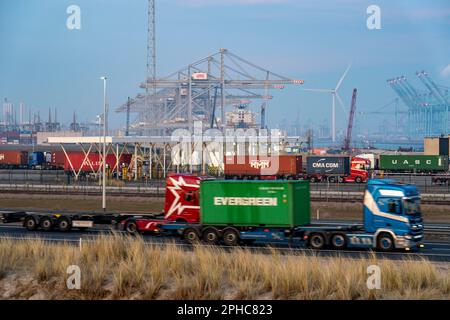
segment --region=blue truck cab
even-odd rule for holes
[[[35,152],[37,151],[33,152],[29,155],[28,163],[28,167],[32,169],[40,169],[45,165],[46,161],[45,156],[43,152]]]
[[[391,179],[370,179],[368,183],[364,194],[363,211],[363,224],[353,225],[340,225],[328,226],[314,225],[302,226],[298,228],[308,246],[314,249],[321,249],[327,246],[337,249],[354,248],[376,249],[382,251],[392,251],[398,249],[409,251],[418,249],[423,247],[423,221],[420,206],[420,194],[416,186],[403,184]]]
[[[365,233],[373,235],[373,246],[385,251],[395,248],[408,250],[422,246],[423,234],[423,222],[420,205],[420,194],[416,186],[412,185],[403,184],[391,179],[373,179],[368,181],[364,197],[364,207],[363,211],[364,221],[363,225]]]

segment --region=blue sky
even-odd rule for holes
[[[358,110],[376,110],[396,97],[386,83],[386,79],[401,75],[406,75],[415,86],[421,87],[414,74],[418,70],[426,69],[437,82],[450,87],[450,2],[443,0],[427,1],[409,0],[381,1],[371,0],[311,1],[297,0],[158,0],[157,5],[157,53],[158,75],[166,75],[221,48],[225,48],[270,70],[289,77],[305,80],[305,88],[333,88],[348,64],[353,65],[339,92],[348,108],[353,87],[359,88]],[[31,110],[41,110],[41,115],[47,117],[49,107],[57,107],[60,120],[69,121],[75,109],[82,120],[92,120],[102,110],[102,84],[98,77],[106,73],[109,77],[109,99],[113,108],[140,91],[137,86],[145,78],[147,14],[147,0],[0,0],[0,98],[6,97],[17,105],[22,100]],[[275,93],[268,112],[269,124],[276,125],[285,117],[289,121],[299,116],[301,124],[310,121],[316,124],[329,120],[331,99],[328,95],[301,92],[296,88],[291,87]],[[81,30],[67,30],[66,25],[66,8],[73,3],[81,8]],[[376,3],[381,9],[382,30],[370,30],[366,27],[367,7]],[[112,123],[117,127],[124,125],[125,115],[111,113]],[[375,129],[381,120],[359,118],[359,123]],[[343,129],[348,115],[338,112],[338,129]]]

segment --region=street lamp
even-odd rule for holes
[[[102,178],[102,206],[104,213],[106,210],[106,120],[107,122],[106,115],[106,83],[107,77],[103,76],[99,79],[103,80],[103,98],[104,102],[103,121],[103,145]]]

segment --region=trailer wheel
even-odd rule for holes
[[[317,182],[317,179],[315,177],[311,177],[310,180],[311,183],[313,183]]]
[[[134,235],[138,233],[138,229],[136,221],[132,220],[131,220],[127,222],[126,223],[124,229],[128,234],[133,235]]]
[[[63,217],[59,219],[58,224],[58,229],[63,232],[67,232],[71,230],[72,225],[70,219],[66,217]]]
[[[377,247],[380,251],[387,252],[392,251],[394,248],[394,241],[391,235],[387,233],[383,233],[379,235],[377,239]]]
[[[226,228],[223,233],[223,240],[226,246],[234,246],[238,245],[239,241],[239,231],[234,228]]]
[[[50,231],[52,230],[54,225],[53,226],[53,221],[48,217],[43,217],[40,221],[40,227],[45,231]]]
[[[309,238],[309,247],[313,249],[318,250],[323,249],[325,246],[325,238],[323,234],[319,233],[313,233]]]
[[[346,239],[345,235],[341,234],[333,234],[331,238],[331,244],[334,249],[338,250],[342,250],[346,248]]]
[[[344,178],[341,176],[338,177],[338,182],[340,183],[344,183]]]
[[[29,231],[35,231],[37,229],[38,225],[34,217],[30,216],[26,217],[23,224],[25,228]]]
[[[336,182],[336,178],[332,176],[328,178],[328,181],[331,183],[335,183]]]
[[[200,235],[197,229],[193,228],[189,227],[191,228],[186,228],[183,232],[183,239],[190,244],[194,244],[199,242],[200,238]]]
[[[203,235],[202,237],[204,242],[211,245],[215,245],[218,244],[219,240],[219,233],[217,229],[213,227],[208,227],[203,231]]]

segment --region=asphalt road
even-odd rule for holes
[[[110,229],[92,229],[82,232],[74,230],[70,232],[66,233],[56,231],[50,232],[39,231],[29,232],[18,223],[12,224],[0,224],[0,239],[39,239],[53,243],[64,242],[70,243],[74,245],[81,245],[89,241],[94,241],[100,236],[110,233]],[[409,252],[401,251],[390,253],[385,253],[375,252],[376,256],[380,258],[396,260],[409,258],[414,259],[420,259],[425,258],[431,261],[440,262],[450,262],[450,241],[424,241],[425,247],[417,252]],[[340,251],[328,250],[312,251],[302,246],[294,247],[290,247],[288,243],[279,243],[270,245],[283,254],[296,254],[300,253],[311,254],[315,254],[318,256],[339,256],[345,258],[368,258],[373,252],[369,250],[350,250]],[[171,245],[177,245],[184,249],[189,250],[192,246],[184,243],[179,239],[174,237],[143,235],[144,241],[149,244],[160,245],[164,246]],[[253,251],[265,253],[270,251],[266,243],[261,243],[255,242],[252,246],[246,247]],[[224,249],[230,250],[229,246]]]

